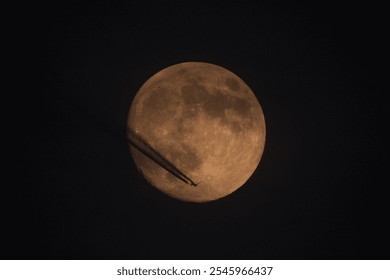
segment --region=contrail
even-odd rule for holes
[[[189,185],[194,186],[199,185],[193,181],[188,177],[181,171],[159,153],[148,143],[138,135],[129,128],[127,128],[127,139],[129,143],[145,155],[179,179]]]

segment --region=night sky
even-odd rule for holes
[[[385,89],[379,87],[383,28],[382,8],[371,4],[314,3],[310,5],[278,4],[274,1],[257,2],[225,1],[218,4],[181,1],[177,4],[127,1],[119,6],[101,1],[88,5],[54,1],[24,8],[14,23],[24,31],[17,34],[17,52],[21,58],[18,82],[15,86],[18,112],[12,119],[23,137],[14,137],[17,147],[14,166],[17,171],[12,186],[18,190],[14,227],[9,227],[11,250],[2,250],[2,258],[11,259],[387,259],[389,250],[385,227],[387,218],[384,173],[384,148],[383,131],[386,127],[383,117]],[[228,197],[207,204],[185,203],[166,196],[149,185],[138,171],[131,157],[126,140],[126,125],[128,110],[137,91],[148,78],[165,67],[185,61],[198,61],[216,64],[228,69],[244,80],[257,96],[264,112],[267,129],[265,150],[258,168],[244,186]]]

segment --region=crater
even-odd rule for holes
[[[182,113],[182,117],[184,120],[189,119],[196,118],[199,113],[199,106],[193,105],[189,106],[182,107],[184,108]]]
[[[183,76],[187,74],[188,72],[188,70],[186,69],[182,69],[178,71],[177,71],[176,75],[179,76]]]
[[[177,129],[173,131],[173,136],[178,138],[179,139],[185,138],[186,134],[191,134],[193,131],[193,127],[194,123],[193,120],[197,118],[198,113],[199,112],[190,110],[187,110],[183,112],[182,117],[176,120],[177,125]]]
[[[149,120],[150,119],[159,122],[163,119],[169,118],[175,114],[176,109],[179,104],[179,99],[174,96],[171,91],[167,89],[162,87],[157,88],[153,89],[148,98],[144,100],[143,106],[143,110],[142,114],[147,116]]]
[[[234,132],[238,133],[242,131],[242,129],[238,121],[231,121],[229,124],[229,126],[233,132]]]
[[[210,94],[205,102],[203,107],[205,111],[210,117],[215,118],[224,118],[225,116],[225,109],[232,107],[231,99],[232,98],[218,91],[215,94],[211,95]]]
[[[203,107],[205,111],[210,117],[215,118],[223,118],[227,115],[225,115],[226,109],[232,109],[236,111],[239,116],[245,117],[249,115],[250,113],[251,104],[247,99],[230,96],[218,91],[214,94],[208,96],[204,103]]]
[[[234,91],[238,91],[240,89],[240,85],[238,81],[235,79],[231,78],[227,78],[225,82],[229,89]]]
[[[240,115],[245,116],[249,114],[250,112],[250,108],[251,106],[248,100],[239,98],[235,98],[234,103],[234,110],[238,112]]]
[[[193,171],[199,168],[202,163],[201,158],[197,155],[196,150],[197,152],[196,148],[184,143],[181,143],[180,146],[174,146],[168,149],[168,156],[170,161],[176,166],[180,169],[188,170]]]
[[[197,83],[196,81],[192,81],[191,83],[186,85],[182,87],[181,91],[182,93],[182,97],[185,103],[189,105],[199,104],[203,102],[207,98],[208,94],[207,90],[202,86]]]

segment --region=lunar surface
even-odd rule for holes
[[[129,144],[132,157],[140,172],[148,182],[162,192],[179,200],[195,202],[205,202],[215,200],[230,194],[243,185],[253,173],[259,164],[264,149],[266,132],[263,111],[256,97],[249,87],[236,75],[224,68],[213,64],[196,62],[187,62],[174,65],[164,69],[153,76],[144,83],[137,93],[130,107],[127,126],[131,131],[197,184],[193,186],[181,180],[159,164],[143,153],[133,145]]]

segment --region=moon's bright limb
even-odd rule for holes
[[[252,91],[239,77],[224,68],[212,64],[196,62],[188,62],[171,66],[162,70],[147,80],[139,90],[131,105],[128,120],[128,128],[139,136],[164,158],[194,181],[199,183],[196,187],[192,187],[176,177],[168,170],[134,147],[130,146],[131,153],[137,166],[148,182],[166,194],[184,201],[203,202],[214,200],[225,196],[233,192],[245,183],[253,173],[257,167],[263,152],[265,141],[265,124],[263,112],[259,103]]]

